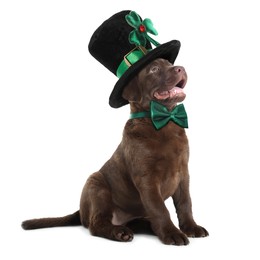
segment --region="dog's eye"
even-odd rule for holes
[[[154,67],[151,67],[150,71],[151,73],[155,73],[159,71],[161,69],[157,66],[152,66]]]

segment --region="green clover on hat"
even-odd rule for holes
[[[140,17],[136,12],[132,11],[130,13],[125,16],[125,18],[128,24],[134,28],[134,30],[130,32],[129,37],[129,41],[131,44],[135,44],[137,46],[146,46],[146,40],[147,40],[152,43],[156,47],[160,45],[159,43],[150,37],[147,33],[153,34],[154,35],[158,35],[157,31],[153,26],[151,19],[147,18],[142,21],[141,21]]]

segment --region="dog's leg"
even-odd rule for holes
[[[150,186],[148,181],[143,181],[144,185],[139,184],[140,186],[138,188],[141,198],[143,205],[147,215],[147,219],[150,221],[153,232],[159,237],[162,242],[166,244],[179,245],[188,245],[189,241],[186,235],[180,231],[177,227],[175,227],[170,218],[170,215],[168,210],[164,203],[159,191],[156,186],[155,188],[152,181]]]
[[[178,188],[172,197],[174,202],[175,207],[179,222],[179,226],[182,231],[189,237],[204,237],[209,235],[207,230],[204,228],[196,224],[193,218],[192,211],[192,206],[191,199],[189,191],[189,178],[187,174],[187,178],[186,178],[180,183]]]
[[[112,200],[111,192],[103,176],[99,171],[90,176],[83,190],[81,198],[80,207],[81,218],[82,224],[86,227],[88,227],[92,235],[107,238],[112,240],[123,241],[125,242],[133,240],[133,232],[128,228],[124,226],[112,224],[113,211],[115,206]]]

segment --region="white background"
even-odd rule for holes
[[[206,0],[160,1],[132,0],[90,1],[66,0],[24,1],[1,0],[0,6],[0,212],[1,259],[86,259],[91,258],[100,259],[104,254],[107,259],[139,259],[143,257],[150,259],[237,259],[259,259],[259,184],[259,144],[259,92],[260,83],[259,76],[260,45],[259,34],[259,6],[257,0],[226,0],[210,1]],[[117,78],[90,55],[87,46],[92,33],[103,21],[115,13],[127,9],[134,10],[144,18],[151,18],[159,35],[154,38],[161,43],[174,39],[181,40],[182,46],[175,65],[184,65],[190,78],[186,88],[187,97],[184,103],[189,117],[190,163],[191,187],[194,216],[197,222],[208,229],[210,237],[201,239],[190,239],[190,245],[185,247],[165,246],[155,237],[138,234],[131,243],[121,243],[91,236],[83,227],[59,228],[24,232],[19,225],[25,219],[38,217],[62,216],[78,210],[81,191],[87,177],[102,166],[110,157],[120,141],[123,128],[129,114],[129,105],[119,109],[111,109],[108,104],[108,98]],[[166,202],[176,223],[174,209],[170,201]]]

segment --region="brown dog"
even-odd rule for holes
[[[170,120],[161,130],[156,130],[150,118],[135,118],[127,121],[124,131],[122,140],[117,149],[112,156],[99,171],[92,174],[88,179],[83,189],[80,204],[80,210],[73,214],[64,217],[27,220],[21,225],[25,229],[30,229],[59,226],[80,225],[89,228],[93,235],[120,241],[131,241],[133,237],[133,232],[130,228],[136,229],[137,225],[149,224],[152,230],[164,244],[185,245],[189,243],[188,237],[204,237],[208,235],[207,229],[197,225],[193,219],[191,201],[189,190],[189,179],[188,166],[189,148],[185,130]],[[183,89],[187,80],[187,76],[183,67],[172,65],[169,61],[162,59],[156,59],[143,69],[124,89],[123,97],[129,101],[132,113],[148,111],[152,100],[162,104],[171,110],[186,98]],[[180,231],[173,223],[164,202],[169,196],[173,199],[179,222]]]

